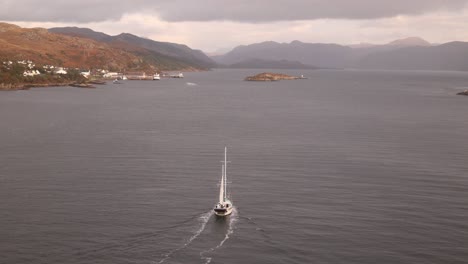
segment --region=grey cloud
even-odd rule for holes
[[[128,1],[92,0],[69,1],[31,0],[17,1],[19,0],[0,0],[0,20],[5,21],[26,21],[49,22],[96,22],[108,20],[118,20],[127,12],[137,12],[144,11],[146,6],[153,3],[151,1],[137,0]]]
[[[165,20],[174,21],[197,21],[226,20],[250,22],[263,22],[285,20],[305,20],[326,18],[345,19],[371,19],[394,16],[404,14],[418,14],[443,9],[454,10],[462,8],[467,4],[468,0],[394,0],[392,1],[366,0],[253,0],[248,1],[242,0],[232,1],[206,0],[188,4],[181,0],[174,0],[163,8],[160,14]]]
[[[247,1],[243,0],[232,1],[224,0],[200,0],[196,1],[168,0],[153,1],[149,0],[115,1],[105,0],[95,1],[91,0],[71,1],[28,0],[22,1],[0,0],[0,20],[7,21],[73,22],[94,22],[108,20],[118,20],[123,14],[141,12],[157,15],[167,21],[205,21],[226,20],[244,22],[264,22],[294,20],[305,20],[325,18],[346,19],[372,19],[405,14],[412,15],[438,10],[455,10],[464,8],[468,0],[397,0],[389,1],[367,0],[254,0]]]

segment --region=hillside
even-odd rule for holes
[[[71,36],[91,39],[100,42],[108,44],[112,47],[125,50],[160,68],[167,70],[174,70],[184,68],[206,69],[215,67],[216,63],[202,52],[198,50],[194,50],[185,45],[166,42],[160,42],[140,37],[127,33],[123,33],[116,36],[112,36],[86,28],[70,27],[64,27],[60,28],[52,28],[48,30],[51,32]]]
[[[107,44],[88,39],[52,33],[45,29],[39,28],[28,29],[5,23],[0,23],[0,60],[31,60],[38,64],[48,64],[66,67],[81,68],[85,69],[90,68],[102,68],[112,70],[134,69],[143,70],[154,70],[155,67],[145,62],[142,58],[121,49],[114,48]]]

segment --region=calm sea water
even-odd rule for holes
[[[266,83],[241,81],[246,76],[258,72],[254,70],[217,70],[211,72],[187,73],[185,79],[169,79],[158,81],[128,81],[121,85],[111,84],[94,89],[62,88],[46,88],[0,93],[0,263],[309,263],[425,263],[468,263],[468,98],[454,94],[468,86],[468,73],[442,72],[328,71],[283,71],[297,75],[304,74],[310,79]],[[228,147],[228,175],[236,211],[227,219],[216,219],[210,211],[217,199],[224,145]]]

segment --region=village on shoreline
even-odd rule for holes
[[[0,68],[0,90],[22,90],[37,87],[70,86],[85,88],[94,88],[93,84],[105,84],[105,80],[160,80],[160,78],[184,78],[183,74],[180,72],[175,73],[155,72],[149,74],[144,71],[111,71],[104,69],[89,69],[69,68],[53,65],[36,65],[32,60],[19,60],[15,61],[9,60],[1,61]]]

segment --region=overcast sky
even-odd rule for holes
[[[171,0],[137,0],[127,1],[93,0],[67,1],[33,0],[0,0],[0,21],[14,23],[24,27],[42,27],[71,26],[86,27],[113,35],[126,32],[160,41],[167,41],[186,44],[193,48],[200,49],[206,52],[229,49],[242,44],[248,44],[271,40],[279,42],[289,42],[295,40],[326,43],[353,44],[362,42],[385,43],[400,38],[412,36],[419,36],[433,43],[441,43],[455,40],[468,41],[468,0],[279,0],[201,0],[193,1]]]

